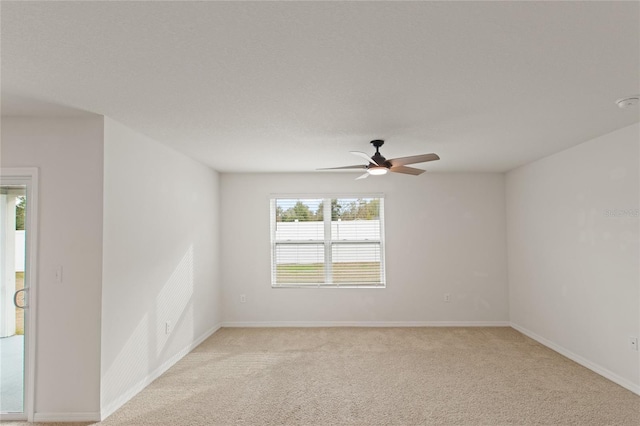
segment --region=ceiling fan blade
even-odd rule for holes
[[[375,162],[372,158],[365,153],[357,151],[350,151],[350,153],[361,157],[365,159],[370,163],[377,165],[379,165],[379,164]]]
[[[425,172],[425,170],[415,168],[411,167],[401,166],[392,166],[389,170],[392,172],[407,174],[414,175],[419,175]]]
[[[368,167],[365,165],[350,165],[352,166],[347,166],[328,168],[320,168],[316,170],[329,170],[348,169],[365,169]]]
[[[431,161],[439,160],[440,158],[436,153],[430,153],[432,154],[427,154],[396,158],[388,160],[392,167],[395,166],[402,166],[410,164],[414,164],[426,162]]]
[[[369,175],[369,173],[366,173],[356,178],[355,180],[366,179]]]

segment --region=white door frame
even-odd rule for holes
[[[25,299],[28,307],[25,311],[25,331],[27,338],[25,339],[24,368],[24,413],[15,415],[9,414],[0,415],[1,420],[24,420],[26,415],[26,421],[34,422],[35,400],[36,320],[37,302],[37,255],[38,239],[37,234],[38,216],[38,168],[0,168],[0,185],[26,185],[27,199],[25,219],[26,238],[25,245],[25,286],[28,290]]]

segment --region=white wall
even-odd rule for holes
[[[105,117],[104,240],[102,309],[102,384],[101,403],[103,416],[109,414],[141,389],[156,375],[181,356],[198,340],[212,331],[221,321],[218,250],[219,214],[218,174],[213,170],[110,119]],[[172,333],[165,335],[165,324],[171,321]]]
[[[639,204],[639,161],[640,125],[635,124],[511,171],[507,175],[507,191],[510,317],[515,326],[540,338],[547,343],[631,389],[640,390],[639,353],[629,350],[628,337],[640,335],[638,222],[637,211]],[[621,217],[608,217],[608,210],[617,210]]]
[[[52,119],[2,117],[1,167],[39,167],[39,217],[37,342],[35,414],[78,413],[98,413],[100,384],[100,289],[102,269],[103,123],[102,118],[60,118]],[[55,283],[55,270],[58,265],[63,266],[63,283]]]
[[[391,174],[384,177],[355,181],[357,175],[346,173],[315,173],[311,174],[221,174],[221,198],[223,286],[224,323],[321,322],[425,322],[430,321],[491,322],[508,321],[504,188],[504,174],[427,174],[417,177]],[[269,194],[343,194],[352,192],[385,193],[385,213],[387,289],[345,289],[271,288],[270,276]],[[452,303],[443,303],[443,293],[451,293]],[[246,303],[240,303],[240,294],[246,294]]]

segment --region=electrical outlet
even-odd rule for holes
[[[240,297],[240,301],[241,303],[245,303],[246,301],[246,296],[245,294],[241,294]]]
[[[55,272],[55,282],[59,284],[63,282],[63,267],[61,266],[57,266]]]
[[[170,334],[172,330],[172,326],[170,321],[166,321],[168,322],[165,322],[165,334]]]
[[[628,340],[630,349],[636,351],[638,351],[638,338],[633,336],[629,336]]]
[[[446,293],[445,292],[444,297],[443,301],[448,303],[451,302],[451,297],[450,293]]]

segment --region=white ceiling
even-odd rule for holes
[[[433,171],[505,171],[640,120],[638,108],[619,110],[614,103],[617,98],[640,93],[640,2],[9,2],[1,3],[2,115],[76,115],[80,110],[103,114],[224,172],[312,171],[318,168],[362,163],[348,150],[374,152],[368,141],[379,138],[387,140],[382,152],[387,158],[435,152],[443,159],[420,166]]]

